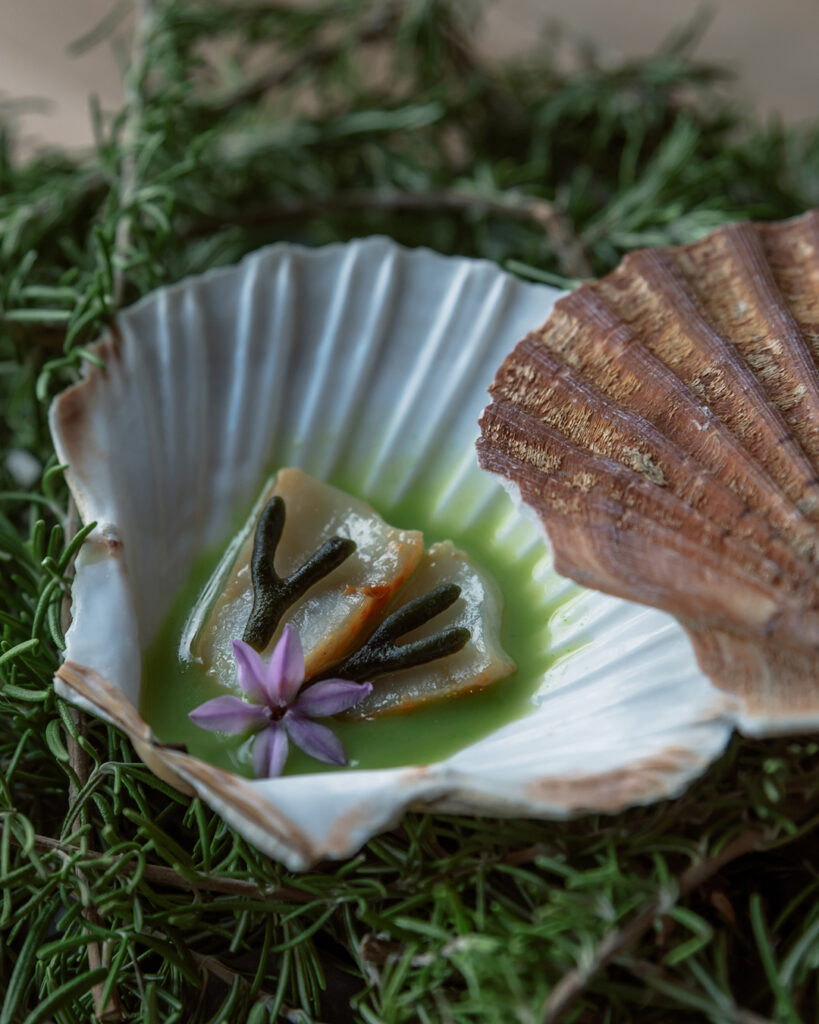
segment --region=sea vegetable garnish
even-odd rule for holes
[[[396,643],[401,637],[425,624],[451,606],[461,594],[461,588],[456,584],[443,584],[427,594],[412,600],[388,616],[359,649],[332,670],[350,680],[362,680],[421,665],[455,653],[462,649],[471,638],[470,630],[463,627],[452,627],[430,636],[400,645]]]
[[[267,504],[260,515],[255,534],[251,563],[251,574],[253,593],[253,605],[242,639],[259,653],[266,648],[285,612],[316,583],[344,562],[356,549],[356,543],[348,538],[333,537],[321,545],[311,557],[291,574],[283,579],[277,572],[274,565],[275,554],[284,528],[286,513],[284,499],[275,495]]]

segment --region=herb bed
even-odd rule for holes
[[[476,52],[462,4],[337,2],[305,7],[178,0],[142,0],[124,109],[112,119],[96,112],[98,148],[83,158],[49,153],[23,163],[14,160],[11,123],[0,138],[0,383],[4,453],[31,452],[43,471],[28,481],[18,455],[2,462],[0,527],[0,1024],[54,1020],[259,1021],[617,1021],[809,1022],[818,1013],[819,916],[815,859],[819,765],[814,739],[734,740],[724,758],[680,800],[613,817],[591,816],[566,824],[411,815],[349,862],[294,876],[255,852],[198,802],[182,797],[149,772],[118,732],[71,709],[53,695],[51,676],[59,661],[73,556],[83,539],[49,443],[46,404],[94,356],[86,348],[117,309],[161,284],[235,260],[258,246],[284,238],[317,244],[380,231],[405,244],[492,258],[518,274],[563,285],[610,268],[632,247],[689,241],[725,220],[783,218],[819,203],[819,127],[760,126],[720,96],[718,71],[688,57],[694,34],[683,32],[649,60],[606,67],[588,52],[567,72],[549,48],[499,67]],[[110,18],[83,46],[117,29]]]

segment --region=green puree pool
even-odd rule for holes
[[[544,547],[532,543],[533,526],[521,517],[514,519],[510,530],[509,497],[499,492],[469,525],[463,525],[469,518],[450,506],[436,511],[437,495],[414,494],[395,503],[362,495],[389,523],[399,528],[423,530],[426,546],[449,538],[492,574],[504,594],[504,608],[501,632],[503,646],[519,667],[515,674],[480,691],[439,701],[408,713],[361,722],[332,721],[332,727],[343,743],[352,767],[373,769],[439,761],[526,712],[539,679],[550,664],[548,620],[555,609],[543,584],[533,579],[533,572],[544,557]],[[185,743],[191,753],[218,766],[251,777],[250,752],[252,737],[222,736],[202,730],[188,720],[187,713],[202,702],[223,692],[194,664],[183,664],[178,657],[179,640],[187,615],[221,555],[221,549],[203,557],[173,603],[172,609],[144,659],[141,712],[162,742]],[[284,774],[343,770],[317,762],[292,746]],[[361,492],[343,480],[332,479],[328,482],[355,495]]]

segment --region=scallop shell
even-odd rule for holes
[[[672,613],[688,631],[701,667],[718,688],[741,702],[737,720],[744,731],[758,735],[819,727],[819,240],[819,210],[780,224],[737,223],[723,227],[692,245],[630,253],[615,271],[559,300],[544,326],[528,335],[503,363],[491,388],[493,400],[481,420],[480,465],[512,482],[549,532],[560,572],[588,586]]]
[[[404,249],[383,238],[312,250],[280,244],[248,257],[241,264],[161,289],[122,313],[98,347],[107,369],[89,368],[83,380],[59,396],[50,412],[53,435],[82,519],[98,524],[79,554],[73,590],[73,621],[55,687],[62,696],[124,730],[147,765],[180,790],[198,794],[256,847],[300,870],[321,857],[347,857],[372,835],[396,823],[409,806],[472,814],[561,817],[587,810],[611,811],[677,793],[724,748],[740,704],[700,672],[683,629],[667,614],[581,588],[557,575],[545,532],[508,495],[496,477],[478,469],[475,445],[487,384],[518,338],[548,314],[560,292],[514,279],[489,263]],[[201,553],[223,543],[273,466],[298,465],[319,478],[348,480],[349,489],[382,509],[423,487],[438,534],[484,525],[508,562],[535,565],[533,578],[520,581],[544,620],[539,642],[555,657],[535,679],[529,713],[438,763],[247,781],[159,743],[138,712],[143,655]],[[783,497],[781,515],[803,523]]]

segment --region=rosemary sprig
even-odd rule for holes
[[[356,549],[355,541],[335,536],[325,542],[305,563],[286,578],[282,578],[275,569],[274,560],[285,522],[285,504],[281,496],[273,496],[260,515],[255,534],[251,563],[251,574],[253,593],[253,604],[242,639],[260,653],[268,644],[286,610],[309,589],[345,561]]]
[[[397,642],[402,636],[423,625],[440,614],[454,603],[460,595],[462,589],[456,584],[443,584],[426,594],[412,600],[388,616],[371,635],[365,644],[327,674],[358,682],[373,679],[388,673],[417,666],[450,655],[462,649],[471,637],[470,629],[462,627],[452,627],[430,636],[400,646]]]

